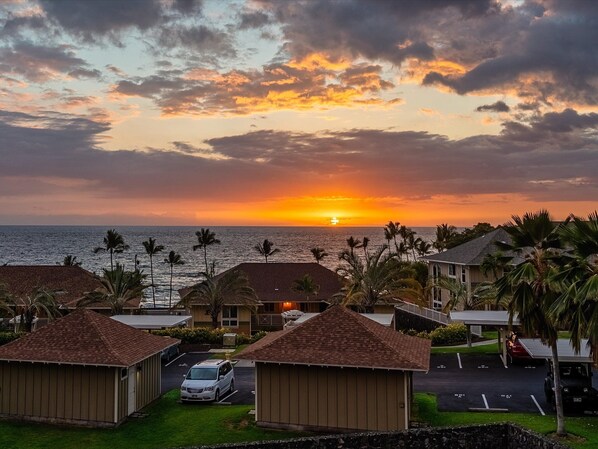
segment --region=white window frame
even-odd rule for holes
[[[449,264],[448,267],[448,277],[452,278],[456,278],[456,265],[454,264]],[[451,272],[452,270],[452,274]]]
[[[238,306],[223,306],[221,314],[221,323],[222,327],[227,328],[239,328],[239,310]],[[230,313],[234,310],[234,316]]]
[[[466,283],[466,268],[465,266],[461,266],[461,283]]]

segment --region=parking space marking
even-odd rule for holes
[[[531,395],[530,395],[537,408],[538,408],[542,416],[545,416],[545,413],[541,407],[533,394]]]
[[[486,409],[489,409],[489,405],[486,398],[485,394],[483,394],[481,395]]]
[[[238,392],[238,390],[236,390],[230,393],[219,401],[218,402],[218,403],[230,405],[230,402],[226,403],[222,401],[224,401],[232,396]]]
[[[457,357],[460,370],[461,369],[463,368],[462,366],[461,357],[460,359],[460,355],[461,354],[457,353]]]
[[[165,367],[168,367],[169,366],[177,360],[187,354],[185,353],[180,354],[178,357],[177,357],[165,365]]]

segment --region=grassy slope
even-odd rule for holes
[[[531,414],[513,413],[452,412],[438,412],[436,398],[433,394],[416,393],[416,410],[417,420],[427,423],[433,426],[449,426],[503,422],[510,422],[518,424],[543,434],[550,434],[556,430],[556,417]],[[589,449],[598,447],[598,417],[567,417],[565,421],[566,429],[572,436],[560,442],[577,449]]]
[[[16,423],[0,421],[0,449],[37,449],[54,447],[64,449],[94,449],[169,448],[182,446],[201,445],[288,438],[299,435],[297,433],[265,430],[255,426],[252,418],[246,413],[253,407],[249,406],[222,406],[203,404],[182,405],[178,403],[178,391],[171,391],[146,410],[148,417],[132,420],[115,429],[94,429],[70,428],[28,423]]]

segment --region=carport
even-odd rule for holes
[[[510,319],[508,311],[467,310],[465,311],[450,311],[450,318],[452,322],[461,322],[467,326],[467,345],[471,348],[471,326],[495,326],[498,330],[498,346],[501,353],[501,358],[505,367],[507,366],[506,349],[505,340],[507,330],[512,326],[516,326],[520,324],[517,314]]]
[[[568,339],[558,339],[557,344],[558,358],[559,362],[565,362],[592,363],[593,361],[591,353],[591,349],[588,345],[588,339],[583,339],[580,346],[580,351],[577,353],[572,346]],[[540,339],[520,338],[519,341],[524,348],[533,359],[547,359],[552,360],[552,351],[550,347],[542,342]]]
[[[119,322],[141,330],[155,330],[179,327],[190,327],[189,325],[192,317],[189,315],[117,315],[110,317]]]

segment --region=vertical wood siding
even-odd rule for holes
[[[0,414],[8,416],[65,421],[91,421],[107,423],[114,423],[114,368],[13,362],[0,362]]]
[[[408,421],[409,399],[405,397],[405,391],[410,392],[409,373],[399,371],[311,366],[256,363],[257,397],[257,422],[335,429],[385,431],[404,429]]]
[[[159,353],[146,359],[140,364],[142,370],[137,372],[136,406],[137,411],[153,401],[160,396],[161,364],[160,355]]]

